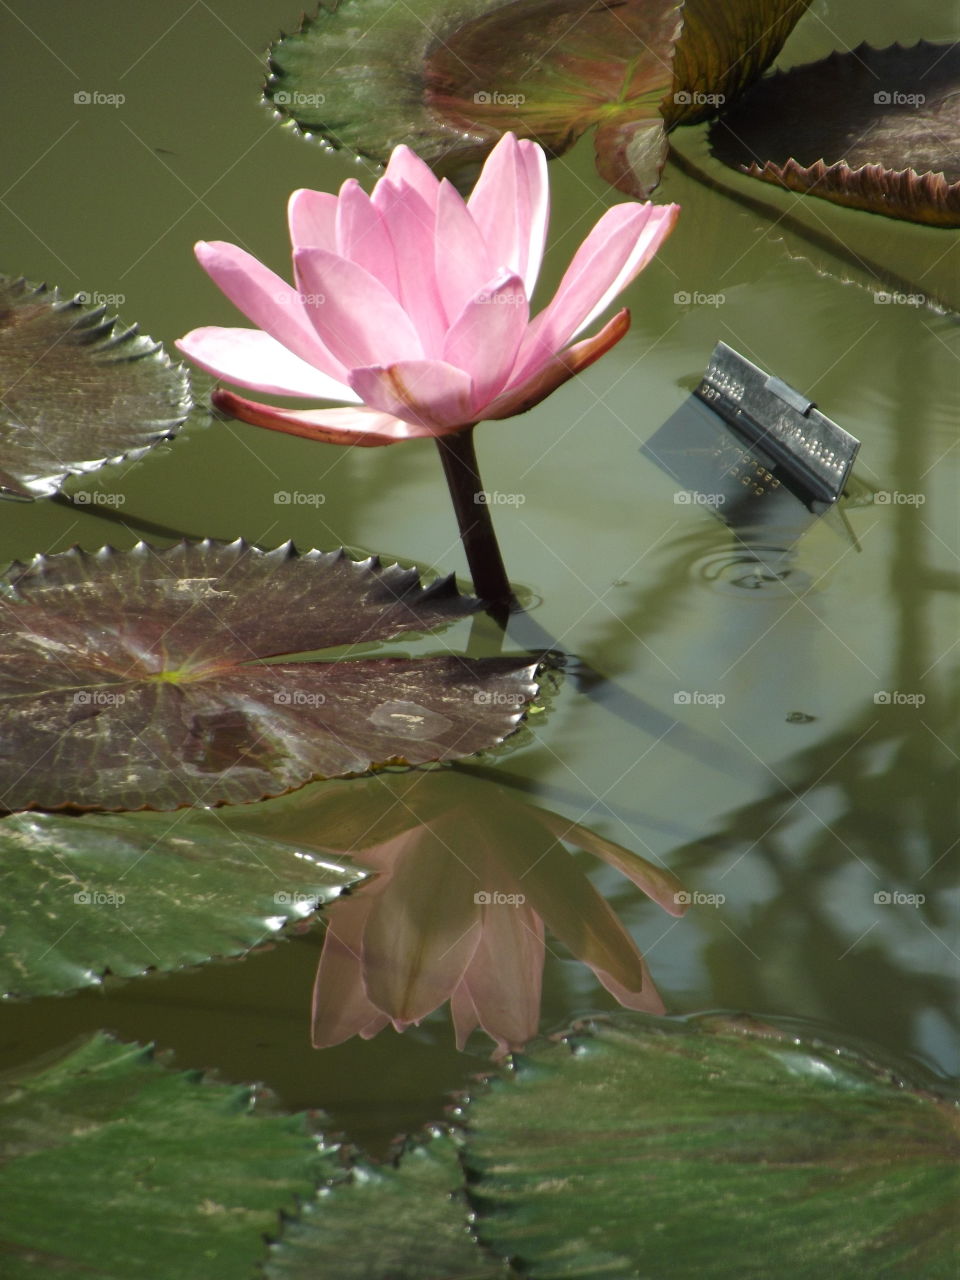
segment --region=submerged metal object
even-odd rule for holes
[[[835,503],[842,493],[861,443],[817,409],[815,403],[781,380],[768,374],[721,341],[717,343],[703,378],[694,394],[740,434],[770,457],[787,474],[780,479],[806,490],[810,505]],[[803,492],[796,495],[804,500]]]

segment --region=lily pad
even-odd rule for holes
[[[468,1106],[465,1158],[479,1239],[532,1277],[660,1276],[702,1278],[789,1276],[793,1280],[911,1274],[934,1280],[953,1278],[960,1239],[958,1106],[862,1056],[748,1019],[705,1016],[677,1022],[622,1014],[588,1022],[557,1043],[535,1049]]]
[[[290,544],[265,553],[239,540],[228,545],[207,540],[158,550],[142,543],[130,551],[70,552],[16,564],[0,577],[0,601],[5,630],[0,661],[0,802],[9,809],[47,808],[160,809],[251,801],[290,790],[314,778],[361,773],[378,764],[445,760],[493,747],[514,730],[535,693],[533,662],[514,658],[468,659],[459,656],[290,661],[295,656],[330,647],[371,645],[403,633],[426,631],[472,612],[478,606],[447,578],[423,588],[416,570],[349,560],[342,551],[299,555]]]
[[[406,1143],[398,1165],[376,1165],[359,1161],[346,1179],[304,1206],[299,1218],[287,1224],[281,1239],[272,1246],[266,1273],[268,1280],[316,1280],[320,1276],[336,1274],[337,1280],[368,1280],[372,1277],[387,1277],[394,1280],[504,1280],[519,1275],[504,1262],[490,1257],[467,1233],[468,1208],[459,1158],[459,1144],[451,1134],[438,1131],[428,1143]],[[367,1226],[358,1231],[358,1220]]]
[[[91,1280],[171,1280],[231,1280],[251,1274],[266,1254],[265,1237],[279,1232],[282,1211],[294,1212],[297,1198],[310,1196],[320,1178],[336,1178],[339,1163],[335,1147],[321,1145],[303,1116],[270,1114],[269,1100],[257,1087],[219,1084],[197,1072],[173,1072],[142,1046],[121,1044],[99,1033],[57,1060],[10,1072],[0,1083],[0,1197],[4,1205],[0,1244],[5,1280],[34,1280],[39,1275],[82,1276]]]
[[[288,844],[230,832],[218,818],[179,814],[171,819],[144,814],[71,817],[22,812],[0,820],[0,931],[4,944],[0,962],[0,997],[54,995],[101,983],[107,973],[126,978],[154,969],[166,971],[244,952],[266,940],[282,936],[285,926],[300,921],[364,876]]]
[[[68,475],[89,472],[107,462],[138,456],[159,440],[171,438],[189,414],[192,403],[188,376],[182,367],[174,367],[158,343],[138,333],[137,326],[123,327],[102,305],[89,307],[77,299],[62,299],[57,290],[0,275],[0,492],[24,498],[55,493]]]
[[[553,156],[564,153],[586,130],[596,125],[597,168],[605,179],[632,196],[645,196],[656,186],[666,153],[665,123],[702,119],[739,91],[771,61],[810,0],[652,0],[458,0],[454,6],[437,0],[414,0],[398,7],[389,0],[336,0],[272,47],[266,99],[299,128],[382,163],[398,143],[408,144],[439,172],[466,179],[505,131],[537,140]]]
[[[902,219],[945,227],[960,227],[960,44],[932,44],[922,41],[910,49],[895,45],[880,51],[865,44],[850,53],[834,53],[822,61],[774,75],[754,87],[711,131],[713,154],[732,167],[764,181],[841,204]]]
[[[670,124],[693,124],[711,117],[731,103],[770,65],[812,0],[685,0],[683,7],[683,29],[675,51],[673,93],[664,106],[664,115]]]

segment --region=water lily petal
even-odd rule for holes
[[[454,1028],[457,1050],[463,1051],[469,1037],[480,1025],[480,1019],[466,980],[462,979],[451,996],[450,1005],[451,1016]]]
[[[680,206],[627,203],[615,206],[605,212],[576,252],[552,300],[531,324],[517,371],[519,377],[525,376],[549,355],[558,351],[605,309],[609,303],[650,261],[676,222]]]
[[[330,193],[301,189],[293,192],[288,202],[287,213],[290,238],[293,249],[308,247],[334,249],[336,244],[337,197]]]
[[[488,419],[499,419],[515,415],[531,409],[565,382],[597,360],[623,338],[630,328],[630,312],[623,308],[597,334],[570,347],[551,358],[523,381],[518,384],[511,379],[511,385],[491,404],[484,409],[483,418]]]
[[[467,990],[479,1024],[492,1038],[512,1049],[518,1049],[536,1034],[539,1026],[542,980],[545,952],[543,924],[537,913],[525,904],[492,903],[483,907],[481,939],[461,983]]]
[[[467,303],[448,331],[442,352],[444,361],[469,373],[473,380],[475,404],[478,408],[494,399],[504,387],[510,377],[529,319],[529,308],[522,280],[517,274],[500,274]]]
[[[424,356],[433,357],[440,355],[446,326],[446,318],[437,281],[434,259],[439,184],[435,186],[432,204],[428,204],[414,187],[406,185],[384,187],[382,200],[373,199],[387,227],[395,253],[399,299],[420,336]]]
[[[529,233],[526,264],[522,271],[528,297],[532,297],[542,263],[546,243],[550,210],[549,186],[546,155],[540,146],[527,139],[521,139],[519,145],[526,177],[529,212],[527,218]]]
[[[324,1048],[341,1043],[357,1033],[368,1039],[388,1025],[390,1019],[373,1005],[367,997],[362,980],[361,953],[363,930],[378,886],[374,883],[354,898],[344,898],[331,908],[314,987],[312,1019],[314,1048]]]
[[[365,447],[384,446],[415,438],[432,437],[437,434],[433,429],[415,426],[394,416],[365,408],[335,408],[303,411],[282,409],[275,406],[251,401],[222,388],[213,390],[211,397],[213,406],[241,421],[284,433],[327,443]]]
[[[546,810],[538,810],[539,815],[544,826],[565,843],[574,845],[589,852],[614,867],[627,877],[648,896],[671,915],[682,916],[686,910],[686,905],[677,899],[684,896],[684,887],[681,881],[665,867],[659,867],[637,854],[574,822],[568,821],[557,814]]]
[[[199,242],[194,249],[201,265],[231,302],[257,326],[301,358],[338,381],[345,381],[346,369],[319,338],[306,313],[299,292],[241,248],[224,242]]]
[[[621,983],[610,974],[599,968],[594,968],[595,976],[623,1007],[660,1016],[666,1012],[664,1004],[650,974],[645,962],[641,956],[642,978],[642,986],[636,990]]]
[[[365,988],[369,999],[392,1018],[407,1024],[418,1022],[450,997],[456,988],[480,941],[479,907],[474,900],[476,877],[434,832],[415,829],[386,842],[396,849],[388,896],[375,901],[364,930],[362,955]]]
[[[395,297],[399,298],[395,256],[391,239],[380,215],[367,194],[355,179],[349,179],[341,186],[336,212],[336,246],[338,254],[362,267],[381,282]]]
[[[484,237],[492,263],[517,273],[523,278],[529,296],[535,284],[542,257],[548,213],[545,164],[541,149],[526,141],[520,143],[511,132],[502,137],[487,159],[467,204],[470,212]]]
[[[436,360],[394,362],[388,366],[374,366],[352,370],[349,384],[367,406],[436,432],[437,427],[457,429],[471,424],[477,419],[471,416],[474,399],[473,381],[467,373],[451,364]]]
[[[554,845],[527,869],[520,881],[528,903],[542,918],[547,929],[564,943],[571,953],[596,971],[602,970],[631,991],[640,992],[643,982],[642,957],[617,916],[580,869],[573,855],[569,854],[558,844]]]
[[[387,200],[387,188],[399,189],[405,187],[414,189],[432,212],[436,206],[439,180],[427,164],[417,154],[403,143],[394,148],[384,174],[375,185],[372,197],[375,204],[381,208]]]
[[[195,329],[176,342],[177,348],[207,372],[236,384],[274,394],[324,399],[355,401],[360,399],[345,383],[341,383],[301,359],[262,330],[211,326]]]
[[[348,369],[422,357],[423,351],[417,332],[403,308],[387,287],[360,266],[324,249],[299,249],[294,256],[295,272],[308,315],[321,339]]]
[[[434,250],[434,263],[438,289],[448,323],[452,323],[470,300],[496,273],[498,267],[490,260],[485,241],[459,193],[445,179],[440,186],[438,196]]]

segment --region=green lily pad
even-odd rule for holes
[[[465,1155],[478,1238],[532,1278],[652,1276],[707,1278],[788,1276],[793,1280],[858,1280],[867,1275],[921,1275],[930,1280],[954,1278],[959,1237],[960,1117],[957,1105],[907,1081],[888,1068],[850,1052],[748,1019],[708,1016],[678,1022],[624,1014],[588,1022],[557,1043],[535,1049],[468,1105]]]
[[[492,1258],[470,1237],[467,1226],[468,1210],[459,1158],[459,1144],[452,1135],[438,1130],[428,1143],[406,1143],[398,1166],[357,1163],[347,1178],[304,1206],[300,1217],[286,1226],[282,1238],[273,1244],[266,1274],[269,1280],[312,1280],[335,1273],[337,1280],[371,1280],[372,1276],[401,1280],[505,1280],[518,1275],[506,1262]],[[358,1220],[367,1225],[358,1230]]]
[[[75,818],[23,812],[0,819],[0,997],[54,995],[101,983],[107,973],[127,978],[154,969],[166,971],[248,951],[329,902],[364,876],[292,845],[228,831],[217,816],[91,815]]]
[[[57,290],[30,284],[22,279],[0,276],[0,493],[25,498],[55,493],[68,475],[89,472],[109,461],[137,457],[158,441],[172,437],[188,415],[192,402],[188,377],[183,367],[174,367],[159,344],[137,332],[137,326],[124,327],[101,305],[87,306],[78,298],[62,300]]]
[[[685,0],[683,30],[675,51],[673,95],[663,108],[669,124],[693,124],[713,116],[737,99],[777,56],[790,33],[810,5],[811,0]]]
[[[881,51],[864,44],[850,53],[834,53],[822,61],[777,74],[756,85],[711,131],[713,154],[732,167],[767,182],[859,209],[940,227],[960,227],[960,43],[940,45],[922,41],[908,50],[897,44]]]
[[[303,1117],[270,1114],[269,1101],[256,1087],[216,1084],[197,1072],[175,1072],[154,1058],[152,1051],[98,1034],[58,1059],[8,1073],[0,1083],[0,1198],[4,1205],[0,1242],[4,1280],[35,1280],[39,1275],[84,1277],[89,1280],[231,1280],[251,1274],[266,1254],[265,1237],[279,1233],[282,1211],[294,1212],[297,1198],[311,1195],[319,1179],[337,1177],[337,1148],[320,1144]]]
[[[208,540],[157,549],[141,543],[131,551],[69,552],[14,565],[0,577],[0,604],[5,632],[0,662],[0,803],[9,809],[45,808],[160,809],[251,801],[290,790],[314,778],[359,773],[387,762],[413,764],[465,755],[494,746],[515,729],[536,689],[530,659],[388,658],[290,661],[308,651],[350,645],[369,645],[400,634],[428,630],[473,612],[478,602],[459,595],[451,578],[422,588],[417,571],[350,560],[341,552],[298,554],[289,544],[267,553],[239,541],[227,545]]]
[[[586,130],[596,125],[597,168],[605,179],[628,194],[644,197],[656,186],[666,154],[665,116],[667,123],[700,119],[738,92],[771,61],[810,0],[662,0],[508,0],[413,1],[397,6],[390,0],[339,0],[326,5],[272,47],[266,99],[299,129],[383,163],[398,143],[408,144],[440,173],[467,179],[500,136],[508,131],[539,141],[552,156],[564,153]]]

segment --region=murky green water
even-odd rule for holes
[[[957,237],[774,193],[714,166],[697,131],[677,138],[682,153],[723,185],[713,190],[673,167],[657,196],[684,206],[677,232],[628,295],[634,328],[617,350],[526,417],[478,429],[486,487],[520,497],[495,512],[510,575],[541,603],[532,617],[565,648],[607,678],[587,693],[572,677],[497,769],[542,803],[674,869],[695,892],[725,897],[673,921],[610,870],[594,876],[637,938],[671,1012],[721,1006],[809,1017],[955,1073],[957,1044],[956,739],[960,519],[957,499],[960,333],[950,312],[875,302],[871,288],[906,279],[921,293],[959,302]],[[120,313],[166,343],[198,324],[235,323],[233,311],[192,260],[195,239],[229,239],[286,273],[285,197],[298,185],[330,189],[368,169],[297,140],[257,104],[264,44],[299,13],[251,0],[205,4],[16,4],[0,11],[6,56],[2,269],[63,287],[123,295]],[[237,425],[214,424],[111,474],[109,488],[125,495],[121,522],[48,504],[0,505],[0,559],[134,540],[152,525],[193,535],[382,551],[448,572],[465,570],[433,445],[346,452]],[[2,1010],[0,1064],[21,1060],[95,1025],[174,1048],[182,1064],[218,1066],[229,1078],[266,1080],[291,1106],[321,1105],[358,1140],[375,1145],[438,1114],[441,1096],[477,1070],[485,1053],[456,1054],[445,1009],[417,1030],[317,1053],[309,1047],[309,994],[322,936],[317,931],[267,954],[93,994]],[[747,532],[737,538],[702,506],[675,503],[676,486],[639,449],[684,400],[720,338],[807,394],[863,443],[856,471],[861,502],[814,526],[791,548],[764,534],[759,574]],[[814,3],[783,59],[802,62],[848,44],[957,38],[946,5]],[[554,212],[545,293],[581,236],[615,196],[596,178],[588,143],[551,167]],[[553,947],[547,966],[543,1029],[612,1003],[588,971]],[[313,838],[310,790],[232,817],[238,828]],[[298,488],[324,494],[321,507],[276,505],[275,491]],[[82,90],[126,95],[120,107],[75,104]],[[518,620],[511,646],[529,634]],[[715,301],[677,303],[683,293]]]

